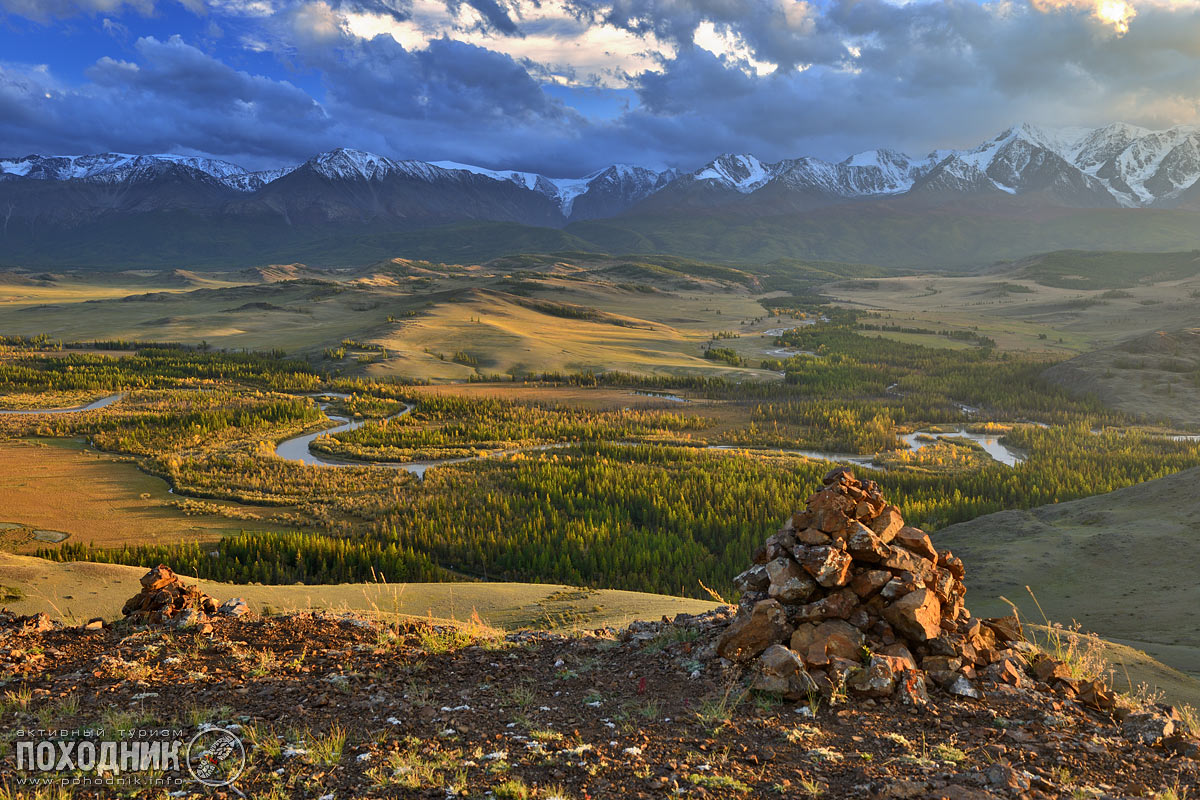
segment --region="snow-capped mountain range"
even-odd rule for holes
[[[964,198],[1023,197],[1031,204],[1083,208],[1200,208],[1200,130],[1184,126],[1157,132],[1117,122],[1097,129],[1043,129],[1022,123],[969,150],[939,150],[918,158],[887,149],[864,151],[836,163],[806,156],[769,163],[748,154],[726,154],[689,173],[617,164],[578,178],[556,178],[532,172],[490,169],[461,163],[400,160],[348,148],[322,153],[299,165],[266,171],[250,171],[230,162],[198,156],[109,154],[0,158],[0,215],[4,215],[4,234],[23,220],[36,229],[95,222],[122,213],[189,210],[213,218],[230,216],[281,220],[288,226],[349,222],[382,223],[407,228],[472,220],[493,220],[549,227],[628,214],[667,216],[704,210],[757,215],[789,213],[853,202],[911,199],[922,204],[960,204]]]
[[[551,201],[565,218],[571,218],[576,200],[594,190],[624,199],[626,206],[652,193],[677,175],[673,170],[657,171],[637,166],[617,164],[579,178],[553,178],[530,172],[493,170],[449,161],[433,162],[394,159],[354,149],[341,148],[315,156],[304,164],[263,171],[250,171],[230,162],[204,157],[168,154],[136,155],[113,153],[76,156],[30,156],[0,159],[0,180],[24,179],[46,181],[72,181],[111,185],[143,183],[162,178],[167,173],[182,168],[201,180],[206,179],[237,192],[253,193],[298,170],[304,169],[333,181],[355,181],[378,182],[393,178],[412,179],[429,183],[462,182],[465,176],[479,176],[492,181],[508,183],[541,195]]]
[[[721,156],[698,171],[683,176],[681,180],[718,186],[749,195],[773,184],[849,199],[899,195],[916,191],[998,192],[1013,195],[1028,191],[1050,189],[1101,205],[1110,202],[1127,208],[1170,204],[1200,179],[1200,129],[1181,126],[1164,131],[1152,131],[1120,122],[1095,129],[1042,129],[1026,124],[1018,125],[970,150],[938,150],[918,159],[886,148],[862,152],[836,163],[808,157],[766,163],[749,154]]]

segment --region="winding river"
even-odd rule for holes
[[[358,461],[335,458],[312,452],[309,445],[320,436],[356,429],[365,424],[365,420],[355,420],[328,413],[329,403],[318,401],[318,405],[336,425],[316,432],[304,434],[284,440],[277,445],[275,452],[280,458],[312,466],[337,467],[364,466],[378,466],[405,470],[421,478],[433,467],[479,460],[525,452],[533,452],[570,447],[578,442],[568,442],[538,445],[494,451],[475,456],[414,462],[394,462]],[[958,427],[952,432],[936,433],[920,431],[900,437],[911,450],[918,450],[930,443],[927,439],[939,439],[949,437],[961,437],[977,443],[995,460],[1012,467],[1025,460],[1024,455],[1003,445],[995,435],[972,433]],[[865,455],[798,449],[748,447],[733,445],[703,445],[699,449],[722,451],[734,451],[775,455],[796,455],[808,458],[878,468],[872,455]],[[338,393],[323,393],[312,397],[338,397],[344,399],[350,395]],[[406,404],[406,409],[387,419],[394,419],[412,412],[414,406]],[[615,442],[620,445],[637,446],[646,443],[628,442]],[[682,398],[678,398],[678,402],[687,402]]]
[[[355,420],[328,413],[329,403],[318,401],[318,405],[330,420],[339,423],[333,427],[287,439],[277,444],[275,454],[281,458],[311,466],[334,467],[353,467],[374,466],[405,470],[422,479],[429,468],[508,455],[567,447],[571,443],[547,444],[493,451],[478,456],[411,462],[362,461],[340,459],[313,452],[309,445],[318,437],[361,428],[367,420]],[[416,406],[407,403],[404,410],[386,419],[396,419],[412,412]],[[327,392],[309,397],[334,397],[346,399],[350,394]]]
[[[276,445],[275,454],[283,459],[312,466],[332,467],[377,466],[405,470],[422,479],[428,470],[434,467],[509,455],[568,447],[576,443],[568,442],[499,450],[469,457],[409,462],[373,462],[346,460],[315,453],[309,447],[318,437],[359,428],[367,422],[327,413],[331,403],[318,401],[318,405],[336,425],[319,431],[299,435],[280,442]],[[951,432],[937,433],[922,431],[902,436],[902,441],[912,450],[919,450],[935,439],[958,437],[976,442],[993,460],[1012,467],[1025,460],[1025,455],[1002,444],[996,435],[970,432],[960,427]],[[874,463],[874,456],[800,449],[760,448],[731,445],[705,445],[700,449],[782,455],[796,455],[814,459],[878,468]],[[0,410],[0,414],[59,414],[98,410],[110,405],[125,397],[123,393],[101,398],[86,405],[71,408],[32,410]],[[685,398],[674,395],[648,392],[644,394],[678,402],[686,402]],[[347,399],[349,394],[326,392],[308,397]],[[407,403],[404,409],[388,419],[393,419],[412,413],[414,406]],[[619,442],[633,447],[639,443]]]

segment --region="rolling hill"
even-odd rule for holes
[[[1200,676],[1200,634],[1194,623],[1194,611],[1200,604],[1200,588],[1193,579],[1192,567],[1200,556],[1200,505],[1196,502],[1194,488],[1200,470],[1193,469],[1103,495],[1021,511],[1002,511],[944,528],[933,536],[938,546],[950,548],[963,559],[973,578],[971,608],[981,615],[1008,613],[1003,596],[1018,604],[1026,618],[1039,623],[1043,616],[1024,587],[1031,587],[1047,618],[1067,624],[1077,620],[1084,629],[1140,649],[1194,676]]]

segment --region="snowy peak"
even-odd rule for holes
[[[975,151],[973,151],[965,154],[951,154],[940,161],[925,175],[914,184],[912,191],[922,194],[949,193],[957,194],[962,193],[974,194],[1001,191],[1013,193],[1012,189],[999,187],[979,166]]]
[[[1079,168],[1094,175],[1095,170],[1123,151],[1135,141],[1150,134],[1149,130],[1124,123],[1113,123],[1089,132],[1079,141],[1071,154],[1070,160]]]
[[[195,179],[208,179],[232,189],[245,192],[253,191],[288,172],[293,168],[250,173],[239,165],[212,158],[171,154],[135,155],[116,153],[105,153],[76,156],[46,156],[32,155],[19,158],[0,159],[0,177],[18,177],[32,180],[59,181],[77,180],[95,184],[135,184],[161,178],[174,172]]]
[[[775,170],[770,168],[754,156],[746,154],[724,154],[708,164],[700,170],[692,174],[692,179],[698,181],[710,181],[733,189],[744,194],[750,193],[763,186],[775,176]]]

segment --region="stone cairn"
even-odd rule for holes
[[[196,585],[185,585],[169,566],[159,564],[140,578],[142,590],[123,604],[122,612],[126,619],[138,624],[161,625],[184,628],[209,626],[212,616],[219,615],[237,617],[248,612],[247,604],[242,598],[235,598],[220,604],[218,600],[200,591]]]
[[[974,620],[964,602],[964,563],[948,551],[938,552],[925,532],[905,524],[898,509],[885,501],[876,482],[857,480],[850,470],[838,467],[823,478],[824,487],[810,497],[805,510],[795,514],[754,555],[754,565],[734,579],[741,596],[738,614],[718,641],[716,655],[746,665],[757,659],[752,688],[792,700],[841,694],[876,698],[896,696],[906,704],[924,705],[930,689],[938,687],[957,697],[980,698],[980,680],[1024,688],[1061,679],[1053,689],[1098,706],[1111,705],[1111,695],[1100,683],[1074,684],[1062,664],[1039,663],[1016,616]]]

